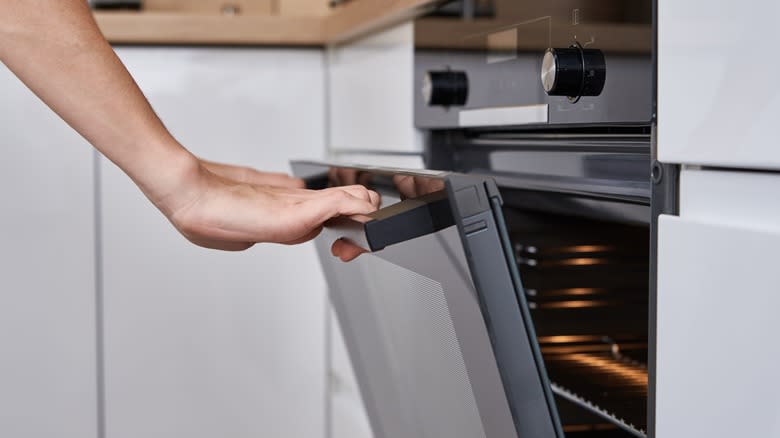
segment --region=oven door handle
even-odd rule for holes
[[[370,252],[378,251],[388,246],[400,243],[445,229],[455,224],[454,218],[445,189],[412,199],[408,199],[378,210],[370,215],[365,215],[335,218],[326,222],[325,226],[335,237],[345,239]]]

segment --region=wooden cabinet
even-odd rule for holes
[[[216,14],[273,15],[293,16],[297,15],[320,16],[327,14],[330,8],[328,0],[144,0],[143,5],[144,11],[155,12],[170,12]]]
[[[144,0],[143,5],[143,11],[194,13],[213,14],[233,14],[268,15],[273,13],[275,9],[275,2],[271,0],[159,0]]]
[[[0,344],[0,436],[18,438],[76,437],[96,438],[98,423],[97,405],[95,275],[95,244],[93,175],[94,151],[0,63],[0,148],[3,154],[0,163]]]

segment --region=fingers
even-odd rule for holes
[[[368,192],[370,199],[371,204],[378,209],[381,203],[381,196],[376,192],[372,190],[369,190]]]
[[[345,239],[337,239],[332,245],[331,250],[331,254],[339,258],[344,262],[347,262],[353,260],[362,254],[368,252],[367,250]]]
[[[211,172],[205,172],[206,183],[203,191],[196,201],[170,215],[169,218],[183,235],[198,246],[231,251],[239,251],[251,247],[253,243],[268,242],[295,244],[310,240],[318,235],[324,222],[334,217],[341,216],[366,215],[376,210],[380,200],[379,195],[361,185],[338,187],[318,191],[293,188],[284,188],[236,182]],[[283,175],[271,175],[277,181],[290,179]],[[357,256],[347,254],[345,258]]]
[[[356,198],[367,201],[376,208],[381,203],[381,198],[379,194],[372,190],[367,189],[365,186],[359,185],[353,185],[349,186],[344,186],[325,189],[324,192],[330,192],[343,191]]]
[[[328,219],[338,216],[365,215],[376,211],[376,205],[372,203],[372,199],[367,190],[363,189],[363,191],[355,194],[345,191],[335,191],[323,197],[318,201],[326,203],[322,208],[322,212],[329,217],[323,217],[323,222]]]
[[[284,242],[284,244],[289,245],[295,245],[303,243],[311,240],[317,237],[321,232],[324,227],[320,226],[311,231],[307,234],[299,238],[294,239],[290,241]]]

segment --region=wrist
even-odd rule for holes
[[[159,152],[153,156],[142,156],[140,165],[132,172],[128,171],[129,174],[149,200],[168,217],[198,196],[201,191],[204,170],[196,157],[172,138],[156,148]]]

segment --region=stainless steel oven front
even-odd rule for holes
[[[540,1],[500,0],[461,0],[447,3],[415,21],[415,119],[417,126],[424,129],[523,126],[552,127],[583,125],[625,125],[648,124],[652,118],[653,80],[653,0],[562,0]]]

